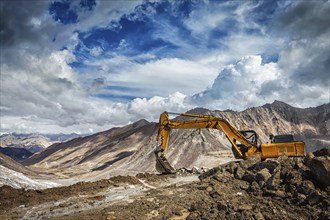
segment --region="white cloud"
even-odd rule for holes
[[[93,56],[97,56],[101,55],[103,51],[101,47],[95,47],[90,50],[90,54]]]
[[[201,106],[218,109],[225,109],[242,110],[248,107],[261,105],[272,102],[275,100],[280,100],[299,107],[307,107],[319,105],[329,102],[329,94],[325,91],[329,90],[329,80],[322,85],[318,84],[308,85],[310,83],[299,83],[303,77],[310,78],[313,74],[309,76],[302,76],[295,81],[296,73],[304,71],[305,66],[297,65],[283,65],[284,61],[294,64],[299,63],[301,57],[298,55],[292,57],[290,62],[290,56],[288,61],[285,56],[276,63],[269,63],[263,64],[261,56],[250,56],[244,57],[236,63],[229,65],[221,71],[211,87],[200,93],[196,94],[189,99],[189,102]],[[300,48],[293,54],[300,54]],[[302,57],[307,60],[306,54]],[[322,74],[328,74],[322,71],[322,67],[321,70]]]
[[[263,64],[260,56],[248,56],[244,57],[235,64],[231,64],[224,68],[215,80],[211,88],[197,94],[192,97],[191,101],[203,106],[209,106],[214,108],[225,109],[229,108],[237,110],[241,110],[247,107],[252,106],[259,105],[268,101],[272,101],[271,98],[269,100],[265,100],[262,96],[259,95],[262,86],[266,83],[280,78],[281,72],[275,63]]]
[[[152,60],[145,63],[140,63],[133,61],[139,57],[128,57],[116,55],[107,59],[100,59],[93,61],[89,61],[85,64],[98,67],[96,71],[102,70],[102,75],[106,77],[109,85],[127,87],[133,89],[131,93],[128,91],[122,91],[127,95],[145,97],[150,97],[154,95],[166,96],[178,91],[190,95],[200,91],[210,84],[216,75],[219,67],[216,65],[210,65],[208,63],[192,60],[187,60],[175,58],[167,58],[156,60]],[[94,76],[100,73],[94,72]]]
[[[133,11],[140,1],[98,1],[93,11],[78,11],[79,23],[66,25],[55,22],[47,12],[48,2],[39,0],[35,5],[22,2],[22,8],[13,3],[0,6],[5,9],[1,17],[6,31],[1,32],[2,41],[0,90],[1,104],[1,132],[11,131],[24,132],[77,132],[81,133],[101,131],[114,126],[124,125],[142,118],[152,121],[157,121],[160,113],[164,111],[183,112],[197,106],[210,108],[242,110],[247,107],[259,105],[279,99],[295,106],[308,107],[329,102],[329,29],[328,16],[329,2],[324,1],[320,5],[308,2],[298,2],[286,10],[271,28],[276,28],[277,34],[266,32],[266,27],[256,23],[248,15],[255,5],[248,3],[238,6],[234,12],[238,27],[238,32],[216,42],[227,46],[226,51],[207,47],[208,34],[216,27],[223,25],[229,13],[222,8],[227,4],[212,8],[199,8],[184,22],[195,37],[200,40],[200,45],[193,44],[180,36],[178,27],[160,20],[158,29],[153,35],[181,46],[179,58],[172,56],[159,59],[151,52],[129,57],[105,51],[100,47],[94,47],[89,51],[94,57],[104,53],[102,58],[88,60],[85,64],[91,67],[84,72],[78,72],[68,64],[76,59],[73,51],[80,41],[76,31],[88,31],[97,27],[107,28],[110,21],[118,20],[123,14]],[[105,92],[104,86],[123,87],[127,90],[107,91],[109,95],[142,97],[126,102],[119,102],[98,98],[94,95],[101,91]],[[265,63],[260,56],[264,53],[279,53],[279,61],[272,63]],[[261,34],[252,36],[240,30],[247,27],[259,29]],[[123,38],[120,45],[123,48],[129,46]]]
[[[142,0],[126,1],[107,1],[99,0],[101,1],[96,1],[96,5],[92,11],[88,11],[81,9],[78,13],[79,19],[79,23],[77,29],[83,32],[88,31],[93,28],[99,27],[100,28],[105,28],[109,27],[110,21],[118,21],[122,15],[131,13],[135,8],[135,7],[139,5],[143,2]]]
[[[141,118],[146,118],[147,120],[156,121],[158,120],[160,113],[164,112],[165,110],[171,112],[183,112],[189,110],[192,106],[188,105],[185,100],[187,96],[179,92],[174,92],[176,93],[171,94],[167,97],[155,96],[149,99],[143,98],[137,98],[132,101],[128,104],[128,113],[136,117]]]
[[[223,10],[223,8],[221,4],[220,7],[201,7],[196,10],[195,10],[190,14],[189,18],[184,21],[185,25],[191,30],[193,34],[198,36],[207,34],[209,31],[221,25],[221,23],[225,21],[226,17],[227,19],[230,11]]]

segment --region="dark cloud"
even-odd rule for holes
[[[302,84],[311,86],[318,85],[325,87],[329,87],[330,75],[329,63],[330,57],[330,1],[297,1],[287,6],[286,10],[278,14],[273,21],[276,32],[276,36],[284,36],[292,40],[287,42],[287,47],[281,51],[279,64],[286,72],[286,74],[290,76],[290,80],[298,84]]]
[[[45,29],[50,29],[53,27],[45,26],[44,20],[44,14],[47,9],[49,2],[47,1],[33,1],[32,5],[30,1],[1,1],[0,5],[1,9],[0,18],[1,23],[0,30],[1,43],[1,47],[6,47],[11,46],[15,44],[32,43],[36,44],[42,41],[45,34]]]
[[[313,1],[293,1],[293,3],[288,5],[284,10],[280,11],[272,21],[273,27],[276,28],[276,33],[280,35],[291,35],[295,39],[312,39],[326,33],[329,35],[330,10],[330,5],[329,1],[321,0],[317,0]]]

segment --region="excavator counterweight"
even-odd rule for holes
[[[239,131],[234,128],[229,122],[224,119],[215,117],[208,115],[187,114],[185,113],[182,114],[174,113],[180,116],[193,118],[193,119],[178,121],[171,121],[167,112],[163,112],[160,116],[159,123],[159,128],[157,138],[157,142],[160,143],[155,151],[156,161],[156,167],[157,171],[163,174],[172,174],[177,172],[168,161],[165,156],[168,145],[170,133],[171,129],[206,128],[222,130],[224,132],[229,142],[231,143],[233,152],[236,159],[246,159],[251,156],[258,155],[263,159],[270,158],[275,158],[285,154],[293,157],[304,156],[305,152],[305,146],[304,142],[299,142],[292,139],[285,142],[277,143],[275,142],[258,145],[258,134],[253,130]]]

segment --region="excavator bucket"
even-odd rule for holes
[[[159,151],[155,151],[156,161],[156,170],[162,174],[175,174],[177,172],[176,169],[173,168],[167,160],[163,152]]]

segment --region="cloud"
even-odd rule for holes
[[[102,89],[106,84],[106,79],[103,77],[99,77],[101,78],[95,78],[92,83],[90,90],[93,93],[100,91],[100,89]]]
[[[187,96],[179,92],[174,92],[176,93],[171,94],[167,97],[155,96],[149,99],[143,98],[137,98],[131,101],[128,105],[128,113],[136,117],[145,118],[152,121],[158,121],[160,113],[164,112],[165,110],[171,112],[181,112],[189,110],[191,108],[185,100]]]
[[[261,105],[267,102],[271,102],[276,99],[284,101],[296,106],[305,107],[314,106],[330,102],[330,84],[330,58],[329,47],[330,43],[329,36],[330,32],[329,25],[329,2],[325,1],[321,2],[302,1],[282,6],[286,9],[274,12],[275,16],[270,23],[269,34],[274,35],[270,40],[281,37],[281,40],[276,40],[273,42],[281,48],[277,50],[279,55],[277,62],[265,62],[260,55],[247,56],[240,59],[237,63],[227,66],[221,71],[211,87],[193,96],[190,101],[196,104],[221,109],[231,108],[235,110],[241,110],[247,107]],[[250,48],[245,46],[238,50],[247,53],[252,50],[245,51],[244,48]],[[247,43],[243,40],[231,45],[241,45],[239,42]],[[258,48],[257,44],[251,48]],[[265,51],[265,47],[260,49]],[[257,43],[259,46],[263,44]]]
[[[191,97],[190,101],[199,105],[200,106],[209,106],[213,108],[224,109],[229,109],[240,110],[250,106],[259,105],[266,102],[272,101],[274,97],[269,96],[265,99],[260,92],[265,84],[280,78],[281,72],[275,63],[271,63],[263,64],[261,56],[246,56],[234,64],[229,65],[221,71],[210,88]]]
[[[1,77],[0,81],[1,115],[1,132],[6,131],[29,132],[35,131],[50,132],[79,132],[100,131],[115,126],[120,126],[144,118],[151,121],[157,121],[160,113],[164,111],[183,112],[197,106],[208,108],[243,110],[244,108],[264,104],[278,99],[300,107],[314,106],[329,102],[329,22],[329,1],[309,1],[277,2],[263,1],[242,3],[233,1],[220,2],[216,1],[179,2],[175,1],[146,2],[138,1],[97,1],[93,4],[82,7],[79,1],[70,1],[70,9],[77,15],[77,19],[71,22],[62,22],[49,13],[49,7],[54,1],[19,2],[15,1],[0,2],[2,12],[0,21],[1,53]],[[108,35],[97,35],[101,29]]]
[[[293,67],[290,65],[283,65],[284,61],[290,63],[290,58],[285,57],[281,57],[278,63],[262,63],[262,56],[250,56],[244,57],[234,64],[229,65],[221,71],[211,87],[186,99],[192,105],[205,106],[217,109],[226,109],[241,110],[253,106],[257,106],[272,102],[275,100],[280,100],[291,104],[295,106],[304,107],[308,107],[318,105],[329,102],[329,94],[324,91],[329,91],[329,71],[321,66],[314,66],[315,70],[319,75],[309,72],[305,75],[300,73],[306,73],[306,68],[310,69],[312,65],[297,65],[297,55],[292,58],[295,61]],[[318,83],[322,77],[326,80],[322,83]],[[308,59],[304,54],[303,58]],[[318,60],[312,63],[317,64]],[[294,52],[299,54],[299,50]],[[285,54],[287,51],[283,51]]]
[[[330,8],[330,4],[329,1],[296,1],[291,4],[287,5],[283,11],[279,11],[273,20],[272,25],[276,29],[275,34],[277,30],[282,34],[290,35],[297,39],[311,39],[327,33],[329,34],[329,22],[330,16],[329,12]]]

